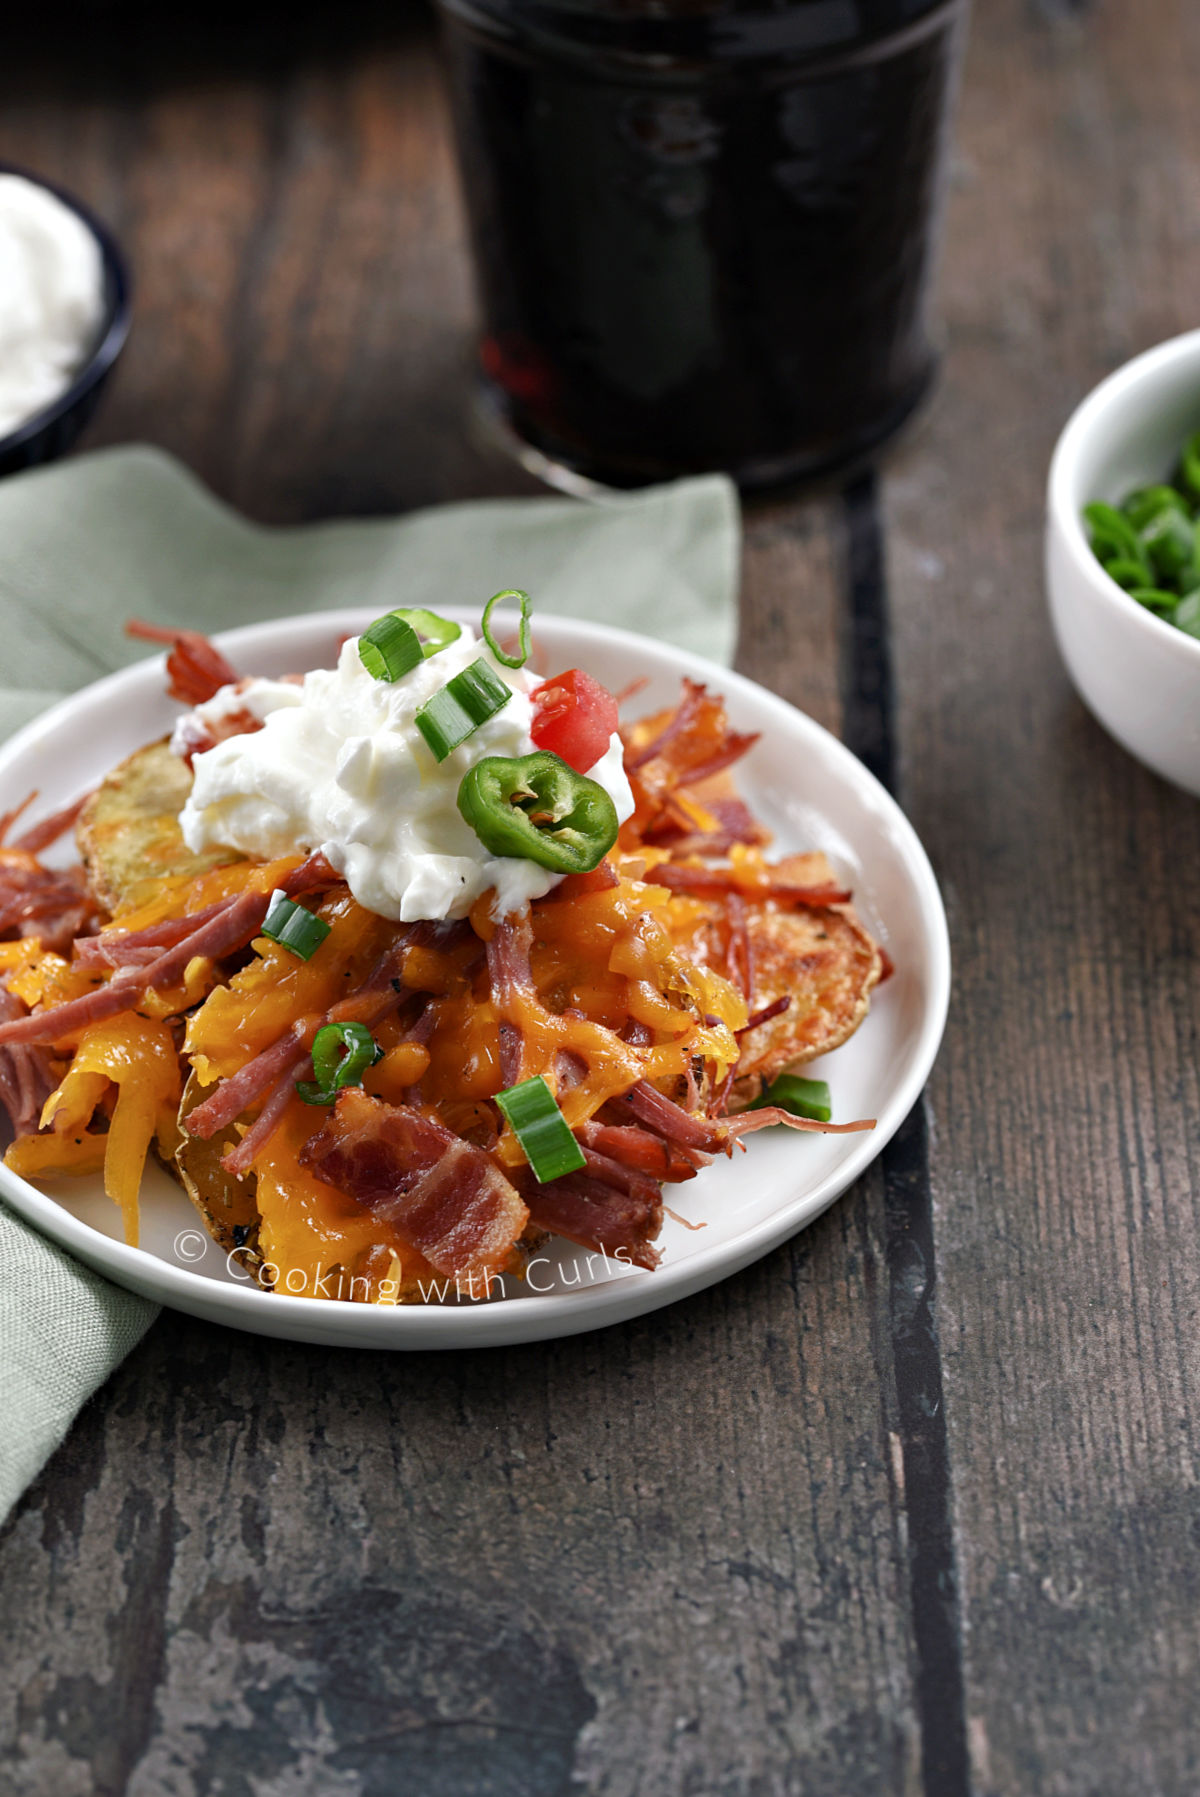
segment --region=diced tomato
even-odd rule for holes
[[[616,699],[602,684],[581,669],[571,669],[543,683],[531,694],[534,711],[531,735],[538,748],[555,753],[578,773],[587,773],[606,752],[613,734],[618,729],[618,708]]]

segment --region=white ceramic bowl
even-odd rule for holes
[[[1105,573],[1090,549],[1081,515],[1083,506],[1097,499],[1117,503],[1136,487],[1171,478],[1184,438],[1200,428],[1200,329],[1165,342],[1130,361],[1098,385],[1073,413],[1058,442],[1050,467],[1047,502],[1046,581],[1050,611],[1060,650],[1078,692],[1099,721],[1121,744],[1153,770],[1194,795],[1200,795],[1200,642],[1140,606]]]

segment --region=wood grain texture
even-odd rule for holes
[[[1200,251],[1195,201],[1200,135],[1187,72],[1200,56],[1200,17],[1187,5],[1069,8],[996,0],[976,10],[945,268],[949,347],[941,398],[923,436],[897,461],[888,484],[891,577],[906,796],[945,886],[955,938],[956,991],[947,1043],[932,1083],[932,1153],[945,1379],[965,1611],[969,1725],[976,1793],[1182,1797],[1200,1787],[1200,1608],[1197,1390],[1200,1382],[1196,1027],[1200,810],[1122,754],[1075,700],[1055,651],[1043,603],[1040,562],[1044,473],[1054,438],[1070,408],[1110,367],[1194,322]]]
[[[0,1537],[7,1648],[0,1690],[1,1783],[20,1797],[301,1797],[417,1790],[435,1797],[543,1797],[581,1788],[611,1797],[840,1797],[921,1791],[903,1459],[889,1325],[886,1200],[876,1173],[796,1242],[712,1293],[595,1338],[475,1355],[372,1357],[259,1341],[168,1315],[98,1398]],[[524,478],[473,443],[467,425],[470,287],[433,54],[419,14],[353,7],[302,11],[279,41],[253,19],[210,29],[122,6],[131,28],[113,40],[99,8],[82,49],[36,36],[0,75],[0,155],[20,156],[89,196],[126,236],[139,270],[138,325],[94,442],[139,437],[166,444],[254,517],[286,519],[525,488]],[[832,503],[763,509],[748,528],[742,665],[834,727],[839,724],[839,511]]]

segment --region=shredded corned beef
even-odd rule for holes
[[[170,984],[181,976],[194,956],[218,959],[244,947],[258,934],[270,903],[270,895],[246,891],[224,902],[216,911],[208,910],[203,923],[143,966],[124,966],[111,983],[62,1005],[9,1022],[0,1023],[0,1046],[18,1042],[52,1043],[104,1019],[136,1007],[144,992]],[[338,878],[320,853],[312,855],[282,880],[281,889],[290,897],[331,883]]]
[[[35,1046],[16,1045],[0,1049],[0,1104],[7,1113],[15,1136],[37,1131],[43,1106],[58,1083],[44,1049]],[[25,1006],[18,997],[0,984],[0,1019],[13,1019],[25,1013]]]
[[[710,1157],[696,1150],[684,1154],[677,1146],[634,1124],[611,1124],[593,1119],[580,1124],[574,1132],[583,1147],[595,1150],[628,1168],[636,1169],[666,1183],[680,1183],[694,1177],[698,1167],[709,1164]]]
[[[41,853],[72,828],[91,794],[85,794],[24,832],[12,843],[8,844],[8,835],[15,822],[38,796],[36,789],[16,808],[0,818],[0,844],[35,855]]]
[[[222,687],[237,683],[240,677],[225,657],[207,637],[197,631],[158,626],[142,620],[130,620],[126,625],[126,634],[136,639],[170,646],[167,658],[168,694],[191,707],[209,701]]]
[[[783,994],[778,998],[750,1015],[745,1026],[735,1034],[739,1042],[748,1033],[787,1011],[791,1007],[792,999],[791,994]]]
[[[568,1174],[542,1185],[526,1169],[518,1176],[531,1221],[539,1227],[581,1245],[650,1271],[659,1264],[660,1252],[650,1245],[661,1229],[662,1201],[657,1186],[647,1180],[631,1192],[594,1175],[591,1171]]]
[[[719,1123],[690,1114],[643,1080],[621,1097],[612,1101],[613,1107],[627,1108],[639,1121],[671,1143],[685,1150],[697,1150],[706,1154],[728,1153],[728,1143]]]
[[[44,950],[67,955],[76,936],[95,928],[100,915],[89,892],[82,869],[74,867],[63,870],[44,868],[23,851],[0,849],[0,937],[39,938]]]
[[[532,995],[534,988],[530,960],[532,945],[531,909],[526,905],[497,922],[486,948],[488,970],[493,996],[498,1009],[502,1009],[511,994]],[[509,1020],[502,1018],[499,1028],[501,1082],[505,1088],[520,1081],[523,1054],[523,1043],[519,1028]]]
[[[268,1090],[262,1108],[243,1138],[222,1157],[223,1170],[241,1179],[250,1171],[254,1160],[274,1133],[294,1095],[294,1068],[288,1068],[276,1078],[275,1085]]]
[[[851,891],[830,882],[812,887],[768,879],[754,882],[738,878],[734,870],[673,862],[657,865],[648,872],[646,879],[671,890],[700,895],[736,893],[749,903],[774,899],[815,908],[824,908],[850,902]]]

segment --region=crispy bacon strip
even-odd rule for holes
[[[529,1214],[525,1202],[488,1155],[409,1106],[390,1106],[354,1088],[340,1093],[331,1121],[305,1145],[300,1158],[318,1177],[389,1223],[441,1273],[459,1279],[501,1270],[524,1229]]]
[[[211,699],[224,686],[237,683],[239,675],[225,657],[206,636],[194,630],[165,627],[136,619],[126,622],[126,634],[136,639],[171,646],[166,665],[169,678],[168,694],[191,707]]]

